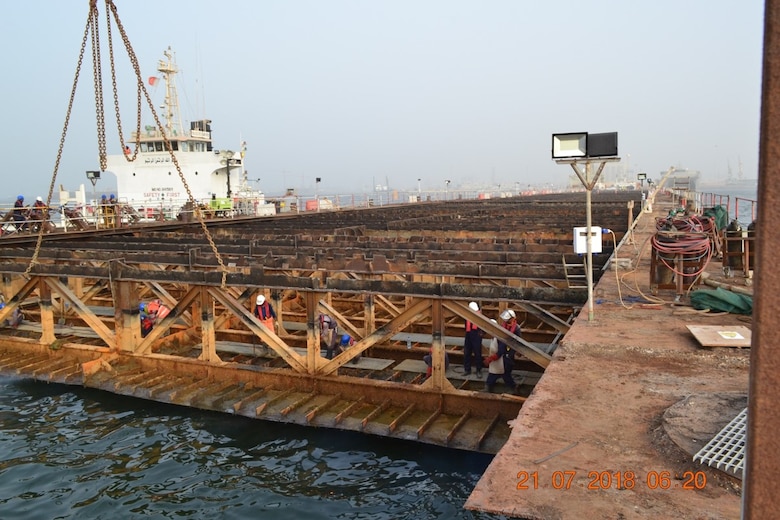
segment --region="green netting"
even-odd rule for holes
[[[698,290],[691,293],[690,299],[693,307],[700,310],[708,310],[750,315],[752,314],[752,297],[732,292],[719,287],[713,290]]]

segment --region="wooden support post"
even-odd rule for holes
[[[84,279],[81,277],[70,277],[69,280],[69,284],[73,292],[80,298],[84,293]]]
[[[445,330],[444,313],[441,299],[436,299],[431,301],[432,335],[432,345],[431,349],[432,363],[432,375],[425,383],[425,387],[443,391],[454,391],[455,389],[446,377],[445,350],[446,346],[444,342]]]
[[[214,304],[205,286],[200,289],[200,295],[199,302],[200,306],[202,351],[199,357],[200,360],[211,362],[216,362],[220,361],[216,352],[215,336],[214,317]]]
[[[307,333],[307,352],[306,359],[307,371],[310,375],[315,373],[318,365],[318,358],[320,358],[320,332],[317,318],[318,310],[319,294],[312,291],[306,291],[305,295]]]
[[[49,345],[53,343],[56,339],[54,332],[54,317],[51,291],[50,287],[42,279],[39,279],[38,287],[40,306],[42,334],[39,341],[42,344]]]
[[[135,352],[137,346],[141,340],[141,331],[139,303],[136,297],[135,282],[114,282],[112,285],[112,292],[114,296],[115,320],[115,330],[116,342],[115,349],[120,351]]]
[[[283,326],[284,320],[283,297],[284,292],[280,289],[279,291],[273,292],[271,296],[272,303],[277,316],[276,322],[278,326],[278,331],[272,331],[279,335],[283,335],[287,334],[287,333]]]
[[[437,299],[432,302],[431,312],[432,316],[432,372],[433,386],[438,389],[442,389],[444,381],[446,380],[445,348],[443,340],[444,334],[444,327],[443,312],[441,300]]]
[[[364,301],[364,325],[363,336],[364,338],[370,335],[376,330],[375,321],[375,304],[373,295],[366,293]]]

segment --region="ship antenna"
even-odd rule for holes
[[[163,76],[166,88],[165,100],[163,108],[164,109],[165,129],[168,136],[182,134],[182,128],[177,91],[175,81],[175,76],[178,71],[175,62],[175,56],[170,47],[163,53],[167,60],[159,60],[157,69]]]

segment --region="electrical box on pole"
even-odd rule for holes
[[[587,227],[575,227],[573,230],[574,241],[573,239],[574,251],[577,254],[587,254],[587,242],[588,238]],[[597,226],[591,226],[590,238],[591,242],[591,253],[602,253],[602,228]]]

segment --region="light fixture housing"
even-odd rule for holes
[[[574,133],[552,134],[552,159],[570,159],[600,157],[612,157],[617,156],[618,152],[617,139],[617,132],[599,133],[578,132]]]
[[[588,136],[587,147],[587,157],[612,157],[618,155],[618,143],[617,132],[607,132],[609,133],[589,134]]]
[[[552,134],[552,159],[565,159],[583,157],[587,156],[588,136],[588,132],[580,132],[576,133]]]

